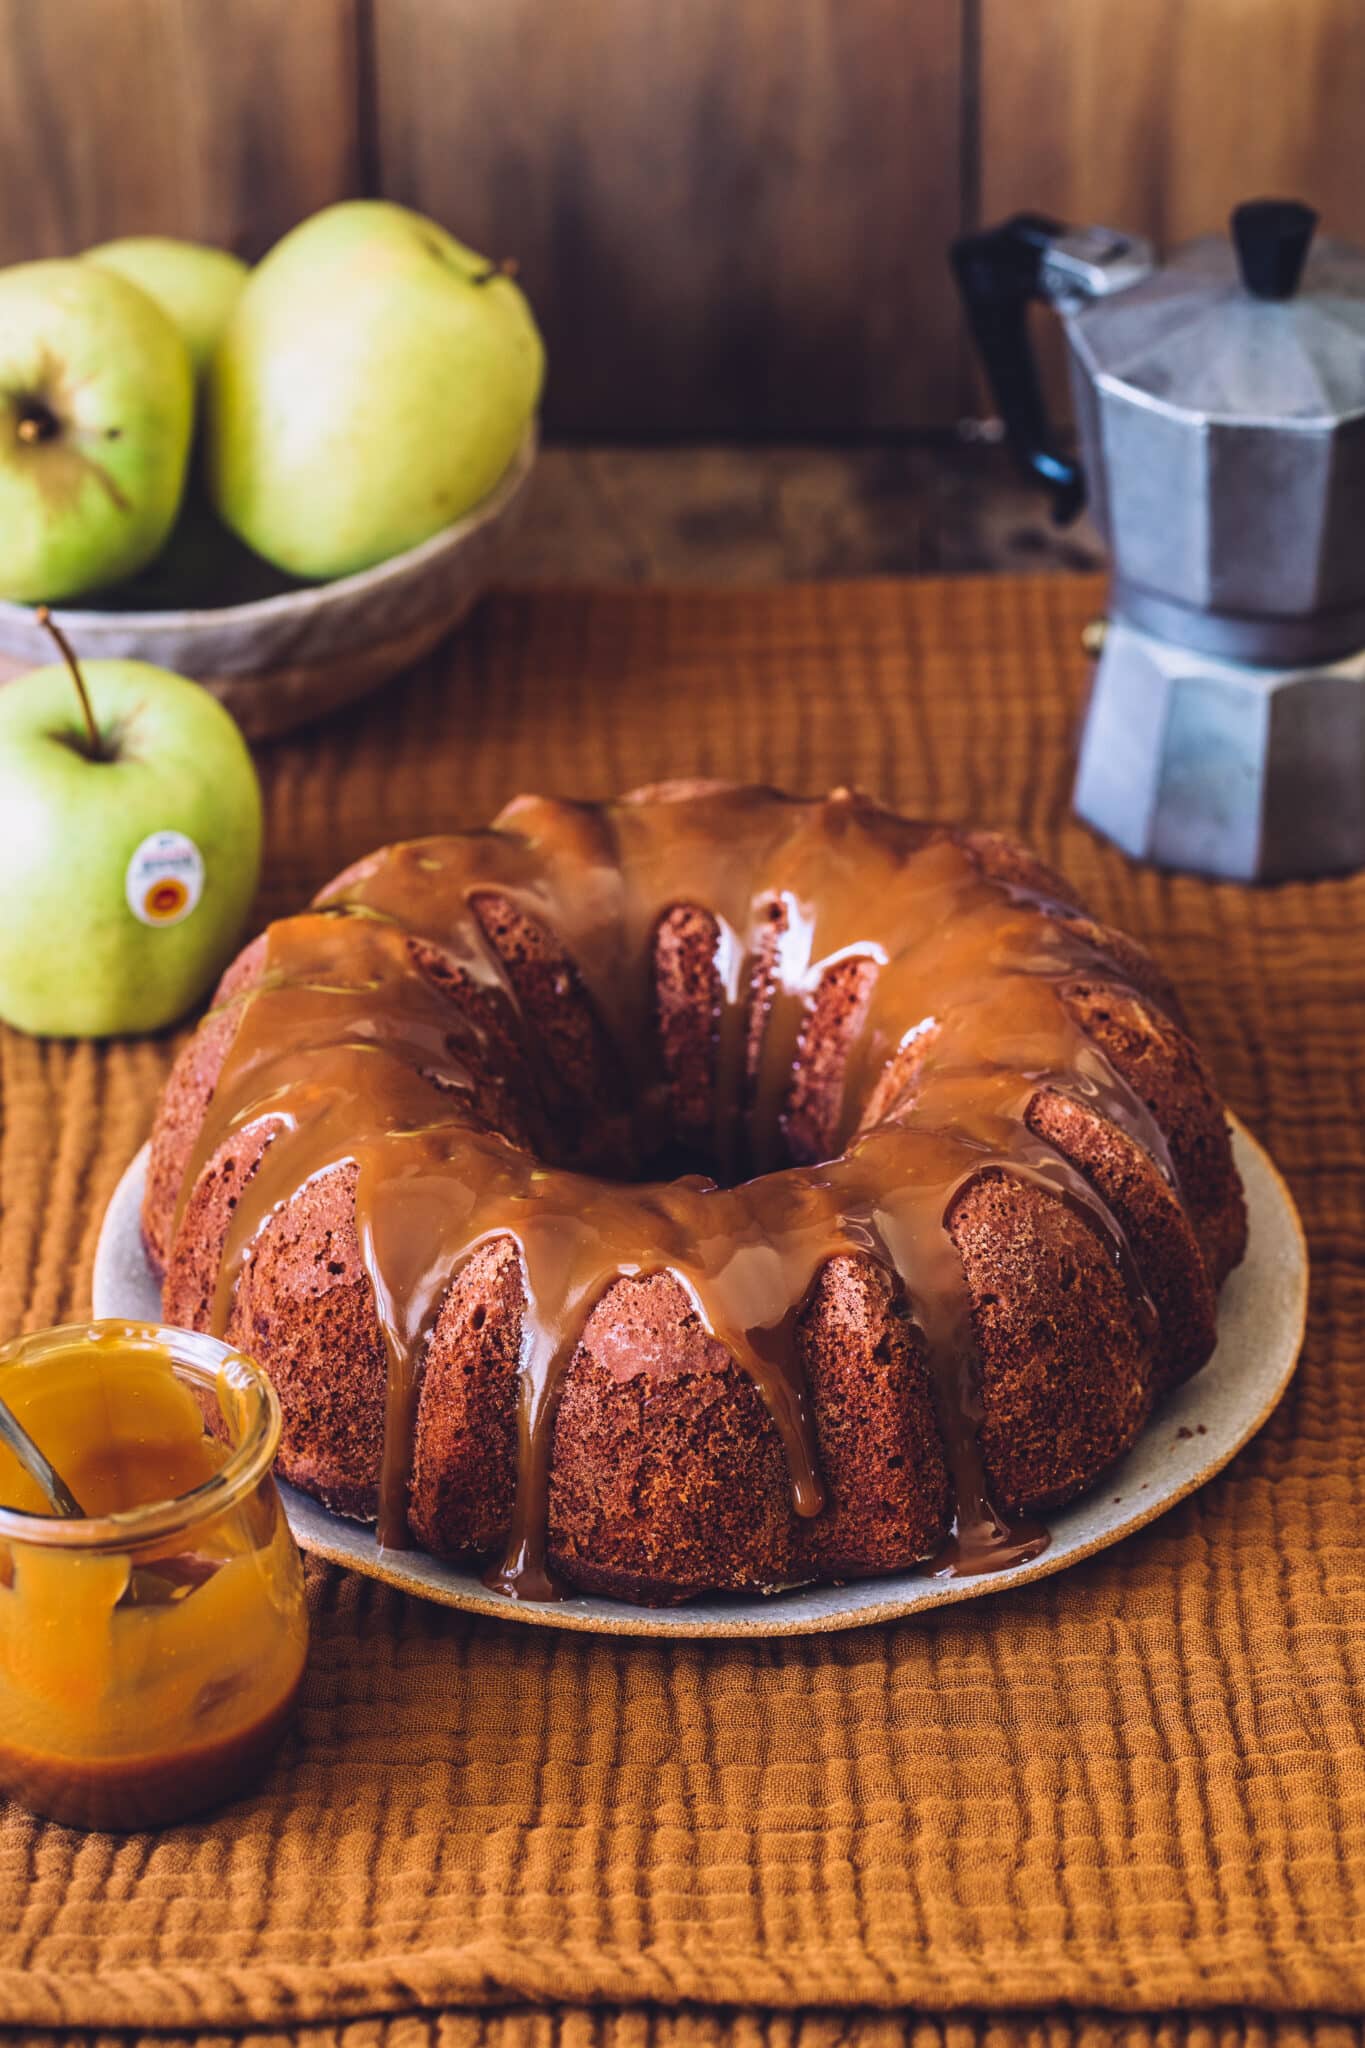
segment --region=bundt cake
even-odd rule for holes
[[[486,1562],[490,1583],[526,1598],[577,1588],[646,1602],[887,1572],[927,1560],[936,1571],[984,1571],[1035,1553],[1048,1539],[1038,1516],[1081,1493],[1135,1438],[1163,1390],[1197,1370],[1215,1345],[1216,1290],[1244,1249],[1244,1207],[1222,1106],[1166,981],[1139,945],[1093,921],[1064,882],[1005,837],[906,821],[858,793],[804,801],[768,789],[692,783],[655,786],[608,805],[520,797],[488,829],[390,846],[346,871],[304,913],[273,925],[239,956],[169,1079],[152,1139],[143,1228],[171,1322],[225,1334],[271,1372],[283,1405],[282,1474],[344,1515],[377,1520],[381,1542]]]

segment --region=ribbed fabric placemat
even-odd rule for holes
[[[767,1645],[622,1643],[464,1619],[326,1568],[310,1572],[316,1645],[298,1733],[262,1792],[213,1820],[154,1838],[81,1837],[8,1811],[0,1824],[0,2021],[54,2027],[243,2031],[477,2004],[850,2008],[829,2036],[890,2039],[852,2009],[1329,2012],[1365,2011],[1365,1577],[1360,1512],[1365,1431],[1365,878],[1249,892],[1134,868],[1069,818],[1070,755],[1086,672],[1078,632],[1100,599],[1093,582],[1004,580],[802,587],[761,593],[504,596],[485,607],[462,642],[392,693],[265,756],[271,850],[262,915],[291,908],[338,866],[383,839],[484,820],[522,787],[594,795],[677,772],[720,773],[809,789],[856,781],[907,809],[1018,828],[1076,878],[1104,916],[1149,938],[1178,983],[1233,1105],[1274,1153],[1300,1201],[1316,1265],[1309,1350],[1286,1404],[1224,1477],[1120,1548],[1042,1585],[903,1625]],[[0,1035],[0,1331],[83,1312],[97,1222],[118,1174],[144,1135],[174,1041],[73,1047]],[[713,2020],[702,2031],[801,2047],[816,2038],[777,2019]],[[664,2018],[589,2021],[607,2043],[671,2037]],[[1068,2029],[989,2028],[981,2019],[951,2038],[1070,2041]],[[439,2037],[414,2017],[412,2028],[356,2032],[391,2048]]]
[[[1322,2016],[1301,2019],[1242,2013],[1148,2018],[1098,2014],[1002,2015],[959,2014],[945,2020],[870,2012],[760,2013],[691,2007],[680,2010],[560,2007],[530,2011],[451,2011],[268,2031],[167,2033],[143,2036],[138,2048],[1361,2048],[1361,2023]],[[7,2048],[131,2048],[127,2033],[27,2030],[6,2032]]]

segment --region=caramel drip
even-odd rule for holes
[[[811,1517],[825,1505],[813,1422],[794,1333],[821,1267],[840,1252],[870,1256],[895,1275],[924,1338],[957,1503],[954,1533],[940,1570],[994,1569],[1044,1546],[1044,1530],[1008,1521],[992,1506],[978,1442],[982,1407],[969,1289],[949,1230],[955,1203],[982,1175],[1003,1174],[1044,1187],[1088,1220],[1124,1278],[1144,1341],[1155,1341],[1156,1317],[1120,1225],[1083,1174],[1027,1126],[1030,1103],[1048,1087],[1090,1105],[1172,1172],[1160,1128],[1071,1015],[1064,991],[1083,976],[1127,985],[1111,961],[1064,927],[1053,904],[988,877],[952,831],[903,821],[848,791],[814,802],[728,786],[702,796],[593,805],[520,798],[490,830],[388,847],[327,892],[312,911],[270,928],[264,975],[239,1001],[236,1031],[182,1190],[182,1203],[227,1140],[256,1131],[269,1142],[231,1217],[212,1310],[213,1328],[224,1329],[239,1279],[271,1217],[316,1176],[353,1165],[358,1238],[388,1356],[388,1400],[378,1508],[381,1543],[403,1544],[421,1360],[450,1283],[477,1248],[502,1237],[516,1242],[524,1281],[517,1481],[510,1539],[489,1581],[522,1598],[554,1595],[545,1546],[557,1399],[590,1312],[616,1277],[670,1272],[759,1391],[785,1446],[795,1512]],[[660,920],[677,905],[704,906],[716,922],[715,1126],[717,1179],[609,1180],[531,1155],[499,1131],[485,1095],[506,1062],[495,1035],[418,964],[429,948],[510,1019],[542,1090],[554,1089],[505,969],[471,906],[490,893],[508,900],[560,940],[629,1083],[638,1164],[658,1155],[668,1103],[654,1020],[653,949]],[[878,977],[846,1064],[838,1158],[784,1169],[783,1113],[804,1026],[824,975],[847,957],[873,960]],[[745,1058],[757,949],[781,909],[758,1071],[745,1089]],[[919,1054],[911,1085],[869,1125],[864,1115],[876,1084],[909,1047]]]

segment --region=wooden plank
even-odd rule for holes
[[[163,231],[224,243],[254,257],[300,216],[359,187],[360,167],[355,0],[123,0],[0,0],[0,187],[7,199],[0,220],[0,262],[73,251],[114,234]]]
[[[594,433],[833,432],[897,427],[953,417],[961,381],[958,323],[943,252],[960,212],[960,0],[572,0],[374,0],[378,170],[385,193],[430,212],[482,250],[517,256],[548,337],[552,370],[548,416],[559,429]]]
[[[1223,230],[1236,202],[1268,194],[1303,198],[1320,209],[1326,230],[1365,243],[1365,191],[1358,120],[1365,97],[1365,45],[1358,0],[1089,0],[980,0],[980,188],[982,217],[987,223],[1024,206],[1144,232],[1166,249],[1196,234]]]
[[[1120,8],[1101,0],[1034,0],[1024,9],[1009,0],[981,0],[981,190],[985,217],[1027,204],[1054,209],[1069,217],[1113,220],[1170,242],[1222,228],[1238,200],[1268,193],[1307,198],[1334,232],[1365,240],[1365,186],[1357,129],[1365,76],[1365,47],[1356,0],[1129,0]]]

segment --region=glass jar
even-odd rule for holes
[[[76,1826],[127,1830],[178,1820],[239,1793],[265,1767],[287,1726],[306,1660],[308,1627],[300,1561],[271,1473],[282,1422],[271,1384],[251,1360],[212,1338],[164,1326],[106,1322],[49,1330],[0,1348],[0,1395],[67,1482],[84,1514],[60,1519],[6,1447],[0,1450],[0,1788],[36,1811]]]

